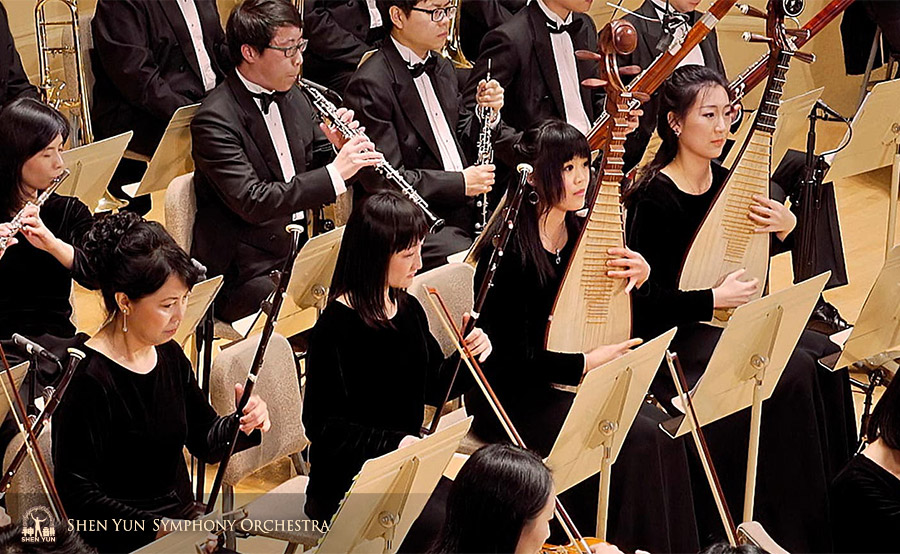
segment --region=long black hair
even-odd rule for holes
[[[110,316],[114,316],[119,310],[114,293],[121,292],[133,301],[148,296],[162,287],[171,275],[177,275],[190,289],[201,277],[202,271],[159,223],[147,221],[133,212],[120,212],[97,220],[85,236],[81,249],[84,255],[91,288],[101,291],[106,309]]]
[[[523,528],[541,512],[547,503],[553,490],[552,474],[537,454],[506,443],[499,443],[483,447],[474,453],[464,465],[455,479],[449,494],[445,524],[432,552],[433,554],[514,553]]]
[[[874,408],[867,425],[867,438],[870,443],[879,438],[891,449],[900,450],[900,377],[895,376]]]
[[[590,147],[584,135],[574,127],[561,120],[550,119],[524,133],[515,148],[517,156],[533,166],[534,172],[519,213],[514,234],[510,246],[520,253],[523,268],[530,266],[536,268],[540,283],[545,284],[556,272],[547,256],[540,237],[540,221],[550,210],[564,198],[565,190],[562,174],[564,165],[575,157],[590,160]],[[567,213],[566,225],[570,235],[578,233],[579,224],[575,213]],[[506,223],[498,217],[491,228],[486,231],[490,236],[495,233],[498,226]],[[490,241],[483,241],[481,249]]]
[[[662,169],[672,162],[678,152],[679,138],[669,122],[669,113],[673,114],[682,121],[701,93],[711,87],[720,86],[728,91],[728,83],[720,73],[704,66],[694,65],[686,65],[676,69],[665,83],[659,96],[659,105],[657,121],[657,132],[662,141],[660,146],[652,161],[641,169],[635,182],[626,188],[623,194],[626,205],[637,190],[654,179]]]
[[[20,189],[21,173],[25,163],[45,148],[59,135],[65,143],[69,135],[69,124],[59,111],[32,98],[24,98],[13,101],[0,111],[0,218],[8,218],[14,216],[19,210],[24,202]]]
[[[392,255],[407,249],[424,239],[429,228],[423,211],[397,192],[386,190],[370,196],[354,209],[346,225],[329,293],[329,302],[343,295],[367,325],[375,328],[392,326],[385,311],[384,293],[387,282],[389,261]],[[396,290],[390,289],[391,298],[396,298]]]

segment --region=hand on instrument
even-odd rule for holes
[[[213,554],[218,547],[219,537],[213,533],[210,533],[202,544],[201,549],[204,554]]]
[[[348,140],[343,134],[327,125],[321,122],[320,127],[325,135],[335,148],[340,150]],[[359,129],[364,132],[364,128],[359,128],[359,122],[353,119],[354,112],[345,108],[339,108],[336,112],[340,119],[352,129]]]
[[[616,359],[624,355],[643,342],[641,338],[633,338],[620,343],[605,345],[596,348],[585,354],[585,365],[584,374],[606,363]]]
[[[333,163],[338,172],[345,181],[355,175],[361,168],[376,166],[384,160],[383,155],[379,152],[375,151],[375,146],[368,138],[363,135],[361,136],[355,136],[341,147]]]
[[[405,435],[401,440],[398,446],[398,450],[399,449],[412,445],[420,441],[422,439],[416,436],[410,435]]]
[[[492,79],[489,82],[482,79],[478,85],[476,96],[476,102],[479,106],[491,108],[495,113],[500,111],[504,104],[504,90],[496,80]]]
[[[8,248],[18,243],[18,239],[12,238],[13,234],[10,228],[10,223],[2,223],[0,226],[0,237],[10,237],[7,243],[6,247]],[[0,252],[0,258],[2,258],[4,253],[5,253],[6,249],[2,249]]]
[[[478,362],[484,362],[488,357],[492,351],[492,344],[487,334],[482,329],[475,327],[465,338],[465,344],[473,355],[478,357]],[[466,313],[463,316],[463,329],[467,325],[470,318],[470,314]]]
[[[747,270],[741,269],[733,272],[727,275],[719,286],[712,289],[714,302],[714,308],[734,308],[749,302],[752,296],[759,289],[759,281],[756,277],[748,281],[743,281],[739,280]]]
[[[644,111],[641,109],[634,109],[636,110],[631,110],[627,119],[628,128],[627,129],[626,134],[630,134],[639,127],[639,118],[644,115]]]
[[[612,248],[608,250],[609,254],[620,258],[607,261],[608,266],[627,268],[623,270],[609,270],[607,273],[609,277],[627,279],[628,281],[625,290],[626,294],[635,288],[639,288],[648,280],[650,273],[650,266],[642,255],[626,247],[622,248]]]
[[[243,415],[240,419],[240,430],[249,435],[254,429],[259,429],[263,432],[267,432],[271,427],[267,405],[259,396],[255,394],[251,396],[243,410]],[[239,383],[235,383],[235,405],[239,403],[244,391],[244,386]]]
[[[779,202],[760,195],[754,195],[753,200],[757,203],[750,205],[749,219],[762,226],[756,228],[754,232],[761,233],[768,232],[775,233],[778,238],[783,241],[795,227],[797,222],[796,217],[787,206]]]
[[[592,554],[623,554],[619,548],[612,544],[606,542],[603,542],[591,545],[590,546],[590,550]]]
[[[483,165],[475,165],[465,168],[462,172],[464,176],[466,190],[465,191],[465,196],[475,196],[490,192],[494,181],[495,166],[492,164],[485,164]]]
[[[45,225],[40,217],[40,209],[38,206],[28,203],[22,211],[21,221],[22,225],[21,231],[23,235],[34,247],[44,251],[49,251],[58,247],[58,240],[55,236]]]

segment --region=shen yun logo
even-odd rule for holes
[[[54,520],[50,510],[43,506],[37,506],[32,508],[24,515],[22,523],[22,542],[27,543],[52,543],[56,542]]]

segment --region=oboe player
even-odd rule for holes
[[[303,224],[303,211],[333,202],[346,188],[345,182],[363,167],[375,165],[382,158],[364,136],[348,140],[323,126],[321,132],[313,122],[313,108],[294,86],[302,64],[305,44],[300,16],[288,0],[245,0],[233,10],[225,30],[231,56],[237,61],[236,70],[206,98],[191,125],[195,166],[195,181],[198,209],[194,231],[192,254],[207,266],[211,275],[224,275],[226,281],[215,305],[218,318],[229,322],[257,311],[260,301],[275,287],[268,276],[288,252],[289,238],[283,227],[293,220]],[[352,112],[340,111],[343,120],[356,127]],[[339,152],[332,162],[330,142]]]
[[[482,122],[462,106],[459,99],[458,80],[451,63],[438,54],[447,38],[456,5],[448,0],[379,0],[378,5],[383,21],[390,31],[381,49],[362,65],[349,81],[345,96],[346,105],[355,110],[368,135],[384,154],[387,161],[402,171],[405,178],[429,204],[436,215],[446,220],[445,228],[426,238],[423,249],[423,269],[427,270],[444,264],[448,255],[467,249],[472,243],[476,216],[473,197],[489,192],[494,182],[494,164],[469,165],[475,156],[475,146]],[[503,90],[495,80],[478,85],[476,102],[497,112],[503,107]],[[385,187],[382,179],[372,171],[360,172],[360,180],[368,193]],[[504,135],[495,121],[495,136]]]

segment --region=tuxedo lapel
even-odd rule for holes
[[[431,151],[437,160],[442,160],[436,138],[433,133],[427,114],[407,65],[398,52],[392,40],[385,40],[383,48],[392,79],[392,88],[397,97],[399,106],[401,106],[404,116],[408,119],[418,135]]]
[[[657,46],[662,36],[662,25],[659,20],[659,16],[651,0],[646,0],[636,12],[645,17],[652,19],[652,21],[647,21],[643,19],[638,20],[637,25],[644,28],[638,27],[638,37],[648,45],[651,55],[650,60],[648,60],[647,65],[654,60],[655,60],[659,53]],[[641,68],[646,70],[646,67]]]
[[[592,98],[592,89],[580,84],[586,79],[597,77],[594,73],[597,69],[597,63],[587,60],[580,60],[576,58],[576,66],[579,84],[579,89],[583,106],[590,121],[593,122],[595,116]],[[598,48],[597,43],[597,37],[591,32],[592,26],[586,21],[577,37],[573,37],[573,48],[576,52],[579,50],[586,50],[596,52]],[[573,17],[586,17],[580,14],[573,14]]]
[[[186,21],[176,1],[159,1],[157,3],[163,11],[169,21],[188,64],[196,75],[202,82],[202,75],[187,25]]]
[[[299,109],[301,105],[309,104],[307,100],[297,87],[292,87],[282,99],[277,100],[296,173],[301,173],[306,171],[307,158],[304,146],[312,141],[312,135],[310,131],[316,123],[311,117],[312,109],[308,111]]]
[[[546,17],[536,2],[531,2],[528,7],[532,30],[535,53],[538,61],[538,65],[557,109],[557,113],[564,117],[566,112],[563,101],[558,72],[550,39],[550,34],[546,24]]]
[[[249,153],[255,149],[261,160],[265,165],[271,180],[283,181],[283,176],[279,161],[262,113],[250,93],[236,75],[233,73],[228,76],[226,82],[241,111],[243,127],[247,129],[251,139],[246,146]]]

